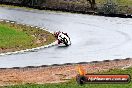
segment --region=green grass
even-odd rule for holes
[[[21,8],[29,10],[33,10],[33,8],[23,7],[11,5],[0,4],[0,7],[4,7],[11,8]]]
[[[22,47],[30,45],[33,40],[33,37],[28,35],[25,33],[21,31],[16,30],[14,29],[1,24],[0,25],[0,48],[14,48],[21,45],[22,46],[24,46]]]
[[[68,83],[56,84],[47,84],[43,85],[31,84],[21,85],[6,87],[2,87],[5,88],[132,88],[132,83],[128,84],[91,84],[79,85],[74,82],[70,82],[72,83]]]
[[[132,1],[130,0],[111,0],[117,3],[116,4],[120,5],[124,5],[131,6],[132,5]],[[103,4],[107,2],[107,0],[96,0],[96,3],[99,4]]]
[[[50,33],[46,31],[38,29],[34,27],[33,28],[29,26],[25,26],[20,24],[16,24],[15,22],[15,24],[7,23],[4,21],[2,22],[0,22],[0,53],[13,51],[27,49],[41,46],[50,44],[51,43],[55,41],[55,39],[53,35],[53,34]],[[37,43],[37,41],[42,41],[39,43]],[[46,41],[43,40],[47,39],[46,40]]]
[[[78,85],[74,79],[72,80],[71,81],[66,83],[62,83],[48,84],[32,84],[18,85],[12,86],[2,87],[5,88],[132,88],[132,82],[131,82],[128,84],[92,84]],[[100,73],[107,74],[130,74],[132,77],[132,68],[129,68],[125,70],[116,69],[107,71],[108,72],[102,72]]]

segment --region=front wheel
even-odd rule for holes
[[[68,40],[65,38],[62,39],[62,40],[65,45],[68,46],[70,46],[68,44]]]

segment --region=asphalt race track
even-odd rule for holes
[[[68,47],[61,47],[55,46],[48,48],[42,49],[34,52],[30,52],[22,54],[16,54],[12,55],[0,56],[0,68],[17,67],[33,66],[48,65],[56,64],[73,63],[84,62],[97,61],[117,59],[132,57],[132,19],[130,18],[117,18],[119,17],[113,18],[110,17],[96,16],[79,14],[67,13],[51,11],[39,11],[37,10],[31,11],[19,9],[11,9],[0,7],[0,19],[5,19],[14,21],[35,26],[44,27],[48,28],[48,30],[53,31],[63,31],[68,33],[71,38],[72,45]]]

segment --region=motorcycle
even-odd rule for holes
[[[71,45],[70,37],[66,34],[68,33],[59,32],[57,32],[54,34],[58,41],[58,45],[61,46],[67,46]]]

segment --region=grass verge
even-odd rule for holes
[[[38,28],[23,25],[19,24],[13,23],[2,21],[1,23],[0,21],[0,53],[11,52],[13,51],[26,49],[33,48],[49,44],[53,42],[54,40],[55,42],[55,40],[54,36],[50,33],[44,30],[36,29]]]
[[[12,5],[0,4],[0,7],[4,7],[11,8],[20,8],[29,10],[33,10],[35,8],[24,7],[23,5],[23,7]]]
[[[2,87],[5,88],[132,88],[132,82],[131,82],[128,84],[92,84],[78,85],[74,79],[69,82],[63,83],[46,84],[26,84],[22,85],[8,86]],[[101,73],[106,74],[130,74],[132,77],[132,67],[130,68],[128,68],[124,70],[118,69],[110,70],[105,72],[101,72]]]

